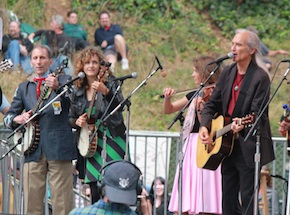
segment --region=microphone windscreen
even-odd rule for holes
[[[161,75],[162,77],[166,77],[167,75],[167,71],[164,69],[161,70]]]

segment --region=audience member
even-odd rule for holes
[[[62,215],[66,215],[74,208],[73,189],[72,162],[77,156],[75,143],[73,140],[72,130],[68,123],[68,115],[70,100],[64,95],[55,100],[52,104],[40,113],[32,122],[28,123],[27,128],[35,126],[32,132],[32,136],[29,147],[24,153],[25,157],[24,170],[24,214],[43,215],[43,202],[46,190],[46,180],[48,176],[51,195],[52,209],[54,214]],[[43,45],[36,45],[32,51],[31,56],[31,64],[35,71],[28,80],[21,83],[17,89],[11,107],[4,118],[5,126],[11,129],[15,129],[20,125],[26,123],[29,118],[37,111],[41,108],[38,104],[39,95],[44,95],[41,89],[44,85],[50,89],[46,95],[46,99],[42,100],[43,106],[57,96],[56,90],[63,84],[69,80],[70,76],[66,75],[61,75],[55,76],[49,72],[49,68],[52,62],[52,55],[48,47]]]
[[[93,203],[99,200],[100,196],[100,191],[97,182],[101,180],[101,174],[98,170],[104,165],[103,161],[104,155],[107,161],[124,159],[126,147],[126,136],[125,134],[126,128],[123,121],[122,110],[121,108],[110,116],[106,122],[106,150],[103,145],[103,124],[99,126],[101,118],[110,104],[112,98],[114,98],[108,110],[107,115],[123,100],[122,92],[118,91],[117,95],[113,97],[118,85],[118,81],[112,81],[114,77],[109,69],[109,65],[105,62],[104,57],[98,48],[89,46],[80,52],[75,65],[75,76],[82,72],[85,73],[85,77],[76,81],[74,90],[71,96],[71,104],[69,116],[69,121],[72,127],[77,130],[77,141],[80,147],[84,147],[88,158],[80,158],[78,159],[80,171],[85,167],[85,183],[90,184],[92,201]],[[92,143],[93,145],[82,143],[78,140],[88,139],[92,137],[83,137],[79,134],[85,129],[92,134],[97,129],[98,129]],[[102,149],[105,150],[106,154],[103,153]]]
[[[255,135],[250,135],[246,142],[245,138],[250,128],[243,123],[240,123],[243,117],[253,113],[258,115],[260,108],[265,105],[265,102],[269,96],[268,89],[270,85],[269,74],[264,70],[265,66],[262,62],[262,57],[259,51],[260,40],[256,34],[247,30],[243,30],[235,35],[232,41],[231,51],[234,53],[234,63],[224,69],[210,98],[205,104],[202,114],[201,126],[199,132],[200,138],[204,144],[213,144],[212,138],[209,134],[213,117],[217,114],[224,116],[226,121],[230,122],[231,130],[227,135],[234,134],[231,152],[222,162],[221,168],[222,176],[222,214],[225,215],[241,214],[246,215],[252,215],[254,211],[253,196],[255,188],[255,163],[256,143],[257,139]],[[261,165],[265,165],[275,159],[268,114],[268,110],[266,110],[261,118],[259,131],[262,144],[260,144],[260,161]],[[238,202],[241,202],[242,211],[237,212],[238,206]]]
[[[7,113],[10,107],[10,104],[7,100],[5,96],[2,91],[1,86],[0,89],[0,98],[1,96],[0,101],[0,112],[4,115]]]
[[[110,164],[105,168],[103,176],[102,188],[102,198],[95,203],[91,205],[84,208],[76,208],[71,211],[68,215],[84,215],[103,214],[126,215],[133,215],[137,214],[128,206],[132,205],[136,205],[137,199],[137,195],[138,181],[141,174],[140,170],[133,164],[127,161],[118,161]]]
[[[168,205],[169,199],[168,195],[165,193],[165,189],[166,183],[164,178],[162,177],[156,177],[156,178],[152,183],[149,193],[149,195],[145,188],[142,189],[141,206],[141,214],[144,215],[150,215],[154,214],[159,215],[164,215],[164,208],[166,212],[166,214],[171,214],[168,209]],[[163,201],[167,200],[167,202]],[[156,213],[153,212],[156,211]],[[165,198],[166,195],[166,200]]]
[[[50,66],[50,70],[55,71],[57,67],[61,65],[62,61],[69,55],[69,37],[65,34],[63,30],[64,28],[64,18],[60,15],[55,15],[54,17],[53,15],[50,24],[50,30],[44,30],[42,29],[30,34],[28,37],[31,41],[35,37],[40,36],[41,40],[41,43],[46,45],[50,48],[52,53],[53,61],[52,65]],[[71,75],[73,75],[73,68],[70,64],[69,68],[64,69],[65,73]]]
[[[84,49],[88,44],[87,38],[87,34],[85,30],[82,25],[78,24],[78,15],[76,11],[69,11],[67,14],[67,22],[64,26],[64,33],[71,38],[71,43],[70,45],[73,49],[73,51],[78,51]]]
[[[111,24],[110,16],[109,12],[105,11],[102,11],[99,16],[99,21],[100,27],[96,30],[94,35],[95,41],[95,45],[97,45],[101,47],[108,62],[112,63],[111,67],[112,71],[114,71],[115,65],[118,59],[121,58],[121,63],[123,71],[124,70],[128,70],[129,68],[129,63],[127,57],[127,47],[126,42],[124,38],[122,29],[121,29],[120,25],[116,24]]]
[[[200,95],[193,99],[188,107],[183,128],[183,139],[185,142],[183,146],[182,187],[182,198],[180,198],[179,197],[179,174],[180,170],[179,165],[177,167],[169,206],[169,210],[177,213],[179,210],[179,204],[181,199],[182,199],[182,206],[181,210],[185,214],[212,213],[221,214],[221,197],[222,199],[221,176],[220,167],[215,171],[200,168],[196,165],[197,155],[198,130],[200,125],[201,113],[204,104],[210,95],[211,92],[221,73],[221,69],[218,69],[209,80],[204,91],[204,96]],[[193,60],[193,71],[192,76],[197,87],[207,79],[216,66],[212,65],[207,66],[209,63],[214,61],[214,58],[207,56],[203,56]],[[164,96],[163,107],[164,114],[170,114],[182,109],[196,92],[194,90],[183,97],[173,102],[171,100],[175,90],[171,88],[165,88],[163,92]]]
[[[13,70],[18,70],[20,66],[26,74],[30,74],[33,70],[33,69],[30,64],[30,59],[29,55],[33,47],[33,45],[28,38],[24,38],[20,33],[20,22],[16,21],[12,21],[9,25],[9,30],[8,28],[9,33],[3,36],[2,47],[2,49],[5,54],[5,58],[7,59],[11,59],[12,62],[14,66],[13,65]]]

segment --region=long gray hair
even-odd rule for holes
[[[237,29],[235,32],[236,34],[244,32],[247,32],[249,36],[248,36],[247,40],[247,44],[250,52],[251,49],[256,49],[256,50],[253,56],[253,60],[255,61],[257,65],[268,73],[269,77],[270,77],[269,71],[264,62],[263,61],[263,57],[260,50],[260,44],[261,42],[258,36],[255,32],[245,29]]]

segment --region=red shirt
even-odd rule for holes
[[[239,95],[240,90],[243,80],[245,74],[242,75],[237,72],[236,77],[235,75],[235,79],[232,86],[231,100],[230,100],[228,108],[228,114],[231,116],[233,112],[235,105]]]

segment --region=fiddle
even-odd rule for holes
[[[206,86],[201,90],[200,96],[204,101],[205,102],[209,99],[216,85],[214,84]]]
[[[200,88],[194,88],[196,89],[191,89],[179,90],[173,93],[175,94],[172,95],[178,95],[180,94],[192,92],[197,90]],[[212,85],[208,85],[204,87],[203,88],[200,93],[201,96],[206,89],[206,92],[209,88],[213,88],[212,91],[215,87],[215,84],[210,84]],[[164,95],[162,94],[157,96],[160,98],[164,98]],[[209,97],[211,95],[210,93]]]

